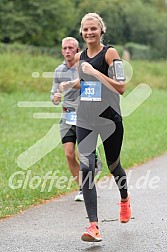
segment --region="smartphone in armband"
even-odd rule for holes
[[[123,61],[119,59],[114,59],[113,62],[114,71],[115,77],[117,81],[124,81],[126,80],[124,72],[123,63]]]

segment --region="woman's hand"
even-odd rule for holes
[[[61,82],[59,86],[60,93],[61,92],[63,92],[70,87],[69,85],[69,81],[65,82],[66,81],[62,82]]]
[[[60,92],[63,92],[68,89],[74,88],[79,89],[80,87],[80,81],[78,77],[77,79],[70,81],[66,81],[65,83],[65,81],[60,83],[59,88]]]
[[[83,73],[90,75],[93,75],[91,76],[95,75],[96,71],[96,69],[94,69],[92,65],[87,62],[83,62],[81,65],[81,66]]]

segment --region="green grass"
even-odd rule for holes
[[[150,85],[152,89],[153,88],[162,88],[166,89],[167,87],[166,81],[167,77],[167,70],[166,72],[167,65],[167,61],[162,61],[131,61],[130,63],[133,69],[133,76],[130,82],[130,83],[127,84],[128,87],[133,87],[139,84],[140,83],[145,83]]]
[[[124,142],[122,150],[122,162],[124,167],[127,168],[144,162],[167,151],[167,116],[166,118],[167,112],[167,90],[159,89],[153,89],[151,96],[135,111],[129,116],[124,119],[124,125],[125,129]]]
[[[25,181],[26,171],[22,170],[16,163],[18,156],[28,148],[44,136],[55,123],[58,123],[58,119],[45,120],[35,119],[32,117],[34,112],[55,112],[54,109],[38,108],[21,108],[17,106],[18,101],[32,101],[36,100],[47,101],[49,100],[49,94],[45,95],[36,93],[27,93],[20,93],[4,94],[1,97],[1,129],[2,129],[0,153],[1,157],[0,164],[0,183],[1,187],[0,194],[0,217],[17,212],[20,209],[29,206],[34,203],[40,202],[41,200],[50,198],[50,197],[64,193],[66,190],[58,190],[57,188],[53,188],[51,192],[48,192],[48,186],[46,186],[46,191],[40,192],[41,188],[40,187],[33,191],[28,185],[25,189],[12,190],[8,184],[10,176],[17,171],[24,171],[25,176],[19,175],[17,177],[17,181],[14,182],[16,186],[18,180],[22,180]],[[42,177],[49,171],[61,170],[61,175],[71,176],[67,168],[61,143],[58,147],[46,156],[42,158],[39,162],[31,166],[28,170],[31,170],[31,177],[38,176]]]
[[[2,68],[0,72],[0,91],[7,92],[13,92],[21,90],[23,92],[38,90],[41,92],[47,92],[50,88],[50,84],[53,80],[46,78],[45,79],[41,76],[43,72],[53,72],[56,66],[62,62],[62,60],[44,55],[33,56],[25,53],[18,54],[12,53],[13,54],[6,53],[8,54],[1,54],[0,57],[0,64]],[[38,72],[40,77],[36,78],[32,78],[32,72]]]
[[[0,153],[1,157],[0,164],[0,182],[1,186],[0,195],[0,217],[15,213],[24,209],[31,205],[56,196],[74,189],[76,188],[75,183],[69,190],[52,187],[52,191],[48,192],[49,186],[49,180],[43,192],[41,192],[42,181],[39,187],[35,189],[31,189],[29,183],[34,176],[42,177],[49,171],[53,172],[57,170],[61,172],[58,174],[70,177],[70,174],[64,156],[62,145],[60,144],[48,154],[35,164],[30,167],[31,174],[30,178],[27,178],[27,184],[23,190],[23,183],[20,189],[11,189],[9,186],[9,179],[12,174],[17,171],[21,171],[24,175],[17,175],[16,179],[13,183],[17,186],[19,179],[25,183],[27,171],[22,170],[16,163],[17,157],[24,151],[44,136],[58,119],[36,119],[32,118],[33,113],[38,112],[54,112],[55,108],[23,108],[17,107],[17,102],[23,100],[40,100],[47,101],[47,95],[42,94],[38,95],[30,92],[28,93],[22,93],[4,94],[1,98],[1,142]],[[166,151],[167,119],[166,115],[167,113],[167,90],[160,90],[154,89],[150,98],[146,101],[134,112],[129,116],[124,119],[125,134],[122,151],[122,165],[126,168],[142,163],[152,158],[161,154]],[[102,150],[102,157],[104,165],[102,176],[108,174],[108,172]],[[35,186],[37,181],[33,181]],[[68,185],[63,183],[66,187]]]
[[[45,156],[28,168],[28,170],[24,170],[17,165],[17,157],[39,140],[46,135],[53,125],[59,122],[59,119],[37,119],[33,118],[33,113],[55,112],[55,108],[22,108],[17,106],[18,101],[49,101],[50,91],[52,83],[52,79],[46,79],[42,78],[34,79],[30,76],[33,71],[38,71],[41,73],[44,71],[52,71],[60,61],[47,57],[34,57],[27,55],[22,58],[23,55],[16,55],[10,58],[8,54],[0,58],[0,62],[7,70],[2,71],[0,75],[0,87],[2,92],[0,98],[1,131],[0,160],[0,218],[19,212],[34,204],[38,204],[44,200],[69,192],[77,188],[75,182],[67,189],[68,182],[60,184],[65,187],[59,190],[57,186],[53,186],[49,192],[50,180],[46,184],[43,191],[41,191],[44,176],[49,172],[59,171],[58,175],[70,177],[71,175],[67,166],[62,145],[60,144]],[[152,89],[152,93],[150,97],[129,116],[124,118],[124,123],[125,133],[121,156],[123,167],[127,168],[144,162],[167,151],[166,145],[167,126],[167,91],[164,77],[166,73],[166,62],[137,62],[131,62],[134,69],[134,75],[132,81],[126,85],[130,88],[127,92],[140,83],[144,82],[150,84]],[[11,189],[9,185],[9,180],[14,172],[20,172],[13,181],[14,185],[21,188],[16,189]],[[107,169],[102,146],[101,146],[104,168],[101,176],[109,174]],[[37,188],[32,189],[32,185],[36,185],[40,182]],[[48,141],[56,141],[56,137]],[[56,109],[58,113],[61,109]]]

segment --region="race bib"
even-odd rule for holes
[[[67,110],[66,115],[66,124],[72,125],[76,125],[76,121],[77,117],[76,112],[74,111]]]
[[[83,101],[101,101],[101,82],[99,81],[81,81],[81,91],[80,100]]]

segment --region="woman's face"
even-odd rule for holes
[[[96,42],[100,42],[101,34],[101,28],[99,24],[99,21],[95,19],[91,19],[93,20],[87,20],[83,21],[82,26],[82,36],[84,40],[87,44],[95,43]]]

